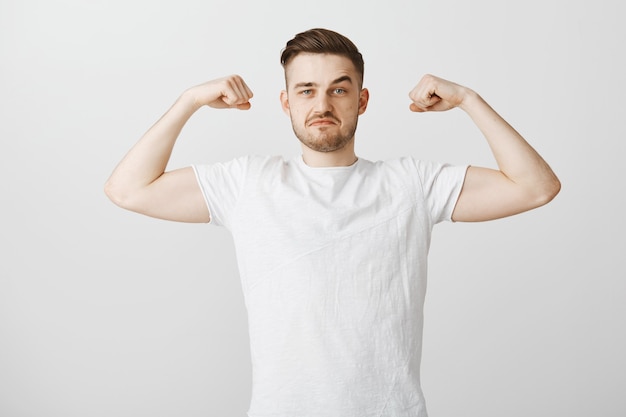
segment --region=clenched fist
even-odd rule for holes
[[[232,75],[210,81],[193,87],[187,91],[192,95],[195,106],[200,107],[206,105],[213,108],[236,108],[242,110],[247,110],[251,107],[250,100],[253,96],[253,93],[244,81],[239,75]]]
[[[410,110],[416,112],[439,111],[445,111],[461,105],[470,91],[468,88],[462,86],[427,73],[419,82],[409,94],[411,101]]]

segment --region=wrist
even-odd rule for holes
[[[467,112],[471,108],[477,104],[483,99],[476,92],[469,88],[465,88],[462,98],[461,102],[458,107]]]
[[[204,104],[198,95],[195,87],[191,87],[183,92],[179,98],[177,103],[186,109],[186,111],[193,113],[202,107]]]

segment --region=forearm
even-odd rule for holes
[[[118,202],[127,198],[129,194],[149,185],[157,179],[164,173],[175,143],[184,125],[199,107],[189,92],[184,92],[174,104],[141,138],[129,151],[115,169],[106,184],[105,188],[108,195]]]
[[[471,118],[483,134],[487,141],[493,154],[499,169],[509,180],[520,186],[526,187],[530,192],[544,194],[552,194],[559,186],[558,179],[546,162],[525,139],[475,92],[469,89],[460,106]]]

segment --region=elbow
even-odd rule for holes
[[[549,180],[542,184],[537,193],[536,198],[537,207],[547,204],[553,200],[559,193],[561,189],[561,182],[556,176],[552,176]]]
[[[115,205],[123,209],[140,213],[145,213],[145,195],[140,188],[135,188],[129,187],[125,184],[114,181],[110,179],[104,184],[104,193]]]
[[[120,187],[116,186],[114,182],[110,179],[104,184],[104,192],[107,197],[116,205],[122,208],[127,208],[125,193],[123,191]]]
[[[552,195],[550,199],[551,200],[558,195],[561,189],[561,183],[559,179],[555,176],[554,178],[552,191]]]

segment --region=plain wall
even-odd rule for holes
[[[285,42],[301,30],[323,26],[346,34],[361,48],[366,62],[365,85],[371,92],[370,106],[358,123],[357,154],[373,161],[406,155],[452,163],[495,166],[488,147],[471,120],[460,109],[443,114],[410,113],[408,94],[424,73],[431,73],[474,88],[546,158],[562,181],[562,191],[550,205],[511,218],[480,224],[441,224],[435,228],[431,252],[422,366],[423,387],[431,416],[529,417],[623,417],[626,413],[626,292],[624,196],[625,83],[623,5],[616,1],[369,1],[158,1],[0,0],[0,245],[0,417],[245,416],[250,396],[250,367],[246,315],[230,233],[221,228],[155,220],[116,208],[103,194],[103,183],[123,155],[187,87],[232,73],[241,74],[255,93],[250,112],[201,109],[184,128],[169,167],[223,161],[247,153],[295,155],[301,151],[277,99],[284,83],[278,55]]]

